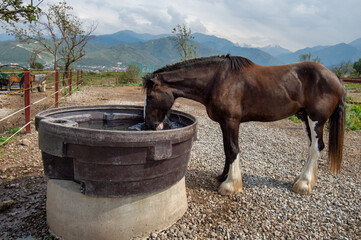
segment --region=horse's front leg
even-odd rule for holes
[[[221,184],[219,188],[219,193],[222,195],[229,195],[237,193],[242,192],[242,180],[240,168],[239,145],[238,146],[239,128],[239,120],[231,119],[221,123],[221,127],[223,136],[223,141],[226,160],[224,170],[222,174],[218,179],[226,178]]]

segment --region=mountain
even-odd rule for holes
[[[305,54],[311,53],[311,58],[318,57],[321,59],[321,63],[327,67],[332,67],[332,65],[336,65],[343,61],[349,61],[353,62],[357,60],[361,57],[361,50],[358,49],[348,44],[342,43],[331,46],[318,46],[311,48],[305,48],[289,54],[282,54],[277,57],[284,63],[298,62],[300,55]]]
[[[123,30],[125,31],[121,31],[111,34],[109,34],[94,36],[95,38],[91,40],[91,42],[100,43],[100,44],[109,45],[130,44],[132,43],[143,42],[168,36],[167,34],[158,35],[146,34],[141,34],[128,30]]]
[[[0,57],[1,55],[0,62],[1,64],[18,63],[16,62],[22,63],[26,63],[28,57],[29,51],[23,47],[20,43],[13,41],[6,41],[0,43]]]
[[[131,44],[120,44],[88,53],[79,63],[85,65],[97,65],[114,66],[116,63],[121,62],[126,65],[133,64],[139,64],[152,65],[156,68],[169,64],[175,63],[179,61],[179,54],[173,41],[172,41],[167,38],[161,38],[159,39],[152,40],[145,42],[139,42]],[[197,48],[198,57],[202,57],[221,54],[220,52],[207,47],[202,44],[194,42]]]
[[[82,66],[125,66],[131,64],[138,64],[151,65],[155,68],[180,61],[179,54],[174,42],[169,39],[167,34],[160,35],[142,34],[126,30],[117,32],[113,34],[100,35],[89,41],[85,49],[87,54],[77,65]],[[321,58],[321,63],[328,67],[338,64],[342,61],[357,61],[361,56],[361,38],[355,40],[348,44],[342,43],[331,46],[319,46],[301,49],[295,52],[291,52],[279,46],[268,46],[261,48],[255,48],[237,45],[226,39],[199,33],[193,33],[193,44],[197,46],[198,57],[204,57],[216,55],[230,54],[234,56],[242,56],[248,58],[257,64],[266,65],[274,65],[290,63],[299,61],[299,55],[311,53],[312,58],[317,57]],[[26,65],[29,56],[35,45],[20,43],[16,41],[1,41],[1,39],[5,39],[6,34],[0,34],[0,62],[6,64],[11,62]],[[38,61],[44,64],[51,64],[53,58],[50,54],[43,52],[40,56]]]
[[[9,35],[6,33],[1,33],[0,36],[0,42],[5,41],[12,41],[16,39],[12,36],[10,35]]]
[[[282,46],[276,45],[268,45],[268,46],[257,48],[259,49],[275,57],[276,57],[282,54],[286,54],[293,53],[287,49],[280,47]]]
[[[231,48],[235,46],[232,42],[228,40],[223,38],[219,38],[215,36],[211,35],[207,35],[199,33],[195,33],[191,35],[194,37],[194,41],[201,43],[210,48],[217,49],[215,50],[223,51],[226,49]]]
[[[358,49],[359,50],[361,50],[361,38],[359,38],[349,43],[349,45],[354,47]]]
[[[211,36],[199,33],[194,33],[194,40],[205,45],[206,46],[217,50],[224,54],[230,54],[234,56],[242,56],[248,58],[254,62],[258,64],[265,65],[271,65],[282,64],[278,59],[263,51],[259,49],[253,48],[241,47],[237,46],[233,43],[227,39],[219,38],[215,36]]]
[[[161,66],[174,63],[180,60],[178,51],[173,42],[166,37],[160,38],[162,36],[168,36],[166,35],[139,34],[131,31],[121,31],[114,34],[97,36],[97,38],[91,42],[111,47],[90,53],[79,63],[84,64],[89,64],[102,63],[105,65],[110,65],[110,59],[114,57],[113,66],[117,62],[121,62],[125,64],[136,63],[134,62]],[[250,59],[256,63],[264,65],[280,64],[281,62],[273,56],[258,49],[252,48],[244,48],[236,46],[229,40],[199,33],[193,33],[193,44],[197,46],[196,50],[199,57],[205,57],[209,56],[227,54],[229,53],[234,56],[242,56]],[[144,58],[142,60],[139,56],[143,53]],[[133,48],[134,52],[130,52]]]

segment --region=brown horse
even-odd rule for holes
[[[8,80],[9,78],[8,91],[12,90],[11,89],[11,85],[12,87],[13,83],[18,83],[19,85],[19,89],[22,89],[23,87],[25,75],[23,72],[22,74],[21,74],[17,76],[9,76]],[[32,88],[32,84],[34,81],[34,75],[31,75],[30,73],[30,80],[31,90]]]
[[[11,91],[11,87],[13,84],[14,83],[18,83],[19,85],[19,89],[25,88],[24,87],[25,74],[21,74],[18,76],[9,76],[8,92],[9,91]],[[31,74],[29,75],[30,81],[30,88],[32,92],[33,90],[33,84],[35,77],[36,76]]]
[[[294,114],[301,119],[305,127],[309,142],[309,157],[301,173],[295,180],[293,187],[294,191],[303,194],[311,193],[317,177],[317,161],[324,147],[323,136],[324,125],[328,119],[330,124],[329,148],[330,169],[332,173],[339,173],[341,166],[344,134],[345,116],[345,90],[342,82],[330,71],[320,64],[313,62],[305,62],[276,66],[260,66],[243,57],[235,57],[227,55],[190,60],[162,68],[144,77],[143,82],[146,90],[145,115],[145,126],[150,129],[162,129],[168,113],[176,98],[181,97],[192,99],[205,105],[209,117],[220,124],[222,132],[226,160],[223,172],[218,178],[221,183],[219,190],[220,194],[226,195],[242,192],[242,181],[240,169],[239,142],[239,123],[253,121],[260,121],[264,122],[280,120]]]

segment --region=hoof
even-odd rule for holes
[[[219,188],[218,192],[222,195],[230,195],[240,193],[242,192],[242,180],[241,180],[237,182],[231,181],[227,181],[222,183]]]
[[[302,194],[310,194],[312,191],[313,186],[310,181],[309,181],[305,179],[300,179],[300,176],[299,176],[295,178],[294,184],[292,190],[297,193]]]

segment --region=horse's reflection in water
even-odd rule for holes
[[[224,150],[226,159],[223,172],[218,178],[221,183],[218,191],[224,195],[237,193],[242,191],[242,181],[240,169],[240,158],[238,140],[240,123],[250,121],[275,121],[285,118],[294,114],[302,120],[308,137],[309,147],[309,157],[301,173],[295,180],[293,187],[293,191],[304,194],[311,193],[317,177],[317,161],[324,147],[323,136],[324,125],[328,119],[330,124],[329,145],[329,155],[331,172],[338,173],[341,167],[345,118],[345,90],[342,82],[330,71],[320,64],[312,62],[306,62],[277,66],[260,66],[243,57],[232,57],[228,55],[196,59],[167,66],[143,77],[146,93],[146,99],[144,112],[146,128],[156,130],[162,129],[168,113],[177,97],[182,97],[192,99],[205,105],[209,117],[220,124],[223,136]]]

